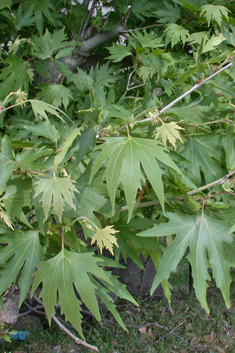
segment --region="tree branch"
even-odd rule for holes
[[[85,36],[86,30],[90,22],[90,20],[94,11],[96,3],[97,3],[97,0],[93,0],[88,16],[83,26],[80,37],[81,41],[83,41]]]
[[[82,345],[94,351],[100,352],[96,346],[91,345],[75,336],[71,331],[66,328],[54,314],[52,314],[52,318],[60,328],[61,329],[69,335],[77,344]],[[32,294],[33,298],[40,304],[43,305],[43,301],[38,298],[35,294]]]
[[[122,33],[126,32],[123,26],[122,25],[118,25],[111,31],[107,31],[100,33],[99,33],[93,37],[87,40],[82,42],[82,46],[74,50],[74,54],[77,56],[81,56],[85,57],[89,56],[90,51],[106,41],[107,41],[118,36]]]
[[[156,117],[163,113],[174,105],[179,101],[189,94],[191,93],[200,87],[212,78],[233,65],[230,63],[228,64],[212,74],[201,82],[197,84],[196,84],[189,90],[177,98],[165,107],[156,114]],[[151,121],[154,119],[150,118],[147,118],[140,121],[138,122],[142,122]]]
[[[186,196],[191,196],[214,186],[221,185],[225,183],[231,176],[235,174],[235,171],[231,171],[223,177],[213,182],[198,188],[197,190],[192,190],[187,193]],[[154,206],[160,204],[159,200],[151,200],[153,201],[142,202],[144,203],[136,202],[134,204],[134,209],[142,208],[147,207]],[[178,198],[174,197],[167,199],[167,202],[178,201],[184,201],[183,196]],[[207,197],[207,198],[200,198],[195,200],[197,201],[201,201],[206,199],[209,198],[213,198],[221,193],[217,193]],[[128,206],[126,205],[120,208],[117,212],[123,212],[128,211]]]

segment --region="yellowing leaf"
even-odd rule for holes
[[[113,229],[113,226],[107,226],[103,229],[101,229],[97,228],[96,232],[92,238],[91,244],[95,243],[96,242],[102,254],[102,251],[104,247],[109,250],[112,254],[113,256],[113,247],[114,245],[118,246],[117,242],[117,238],[110,234],[114,234],[118,232],[120,232]]]
[[[74,192],[79,192],[72,183],[74,182],[67,178],[63,178],[57,177],[54,173],[52,178],[45,179],[41,178],[35,184],[35,193],[34,198],[41,194],[42,194],[40,201],[42,202],[43,210],[47,219],[51,206],[52,206],[60,221],[61,221],[64,208],[64,204],[66,203],[75,209],[73,198]]]
[[[179,133],[177,130],[185,130],[174,122],[166,123],[163,122],[161,126],[157,128],[155,132],[157,132],[155,138],[156,139],[161,135],[162,140],[166,147],[166,143],[168,139],[171,144],[172,144],[175,149],[176,149],[176,147],[175,143],[178,138],[183,144],[183,142]]]

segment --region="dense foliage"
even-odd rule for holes
[[[1,238],[0,259],[1,265],[0,296],[15,282],[20,288],[20,306],[30,290],[33,294],[39,287],[49,321],[57,306],[82,337],[81,303],[100,321],[98,298],[102,300],[123,328],[125,328],[109,293],[116,293],[119,297],[135,302],[125,288],[110,271],[110,267],[117,267],[120,255],[142,265],[138,255],[151,256],[158,272],[151,291],[161,283],[170,302],[170,289],[169,276],[186,253],[191,266],[196,296],[205,310],[209,311],[206,296],[207,282],[214,278],[229,308],[230,270],[234,265],[234,193],[235,155],[234,132],[234,89],[235,71],[232,64],[235,41],[235,10],[233,1],[176,0],[154,1],[143,0],[105,1],[38,0],[34,1],[0,0],[1,65],[0,84],[1,113],[0,118],[0,230]],[[167,106],[185,92],[189,93],[173,105]],[[104,248],[113,255],[113,259],[102,254]]]

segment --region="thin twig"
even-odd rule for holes
[[[145,83],[141,84],[140,84],[136,86],[130,87],[127,89],[127,91],[135,89],[146,85]]]
[[[234,174],[235,174],[235,171],[232,171],[230,172],[223,177],[213,182],[208,184],[201,187],[196,190],[192,190],[187,193],[186,195],[189,196],[193,195],[199,192],[212,187],[218,185],[224,184],[228,179],[228,178]]]
[[[145,323],[147,324],[137,325],[126,324],[126,326],[132,328],[136,328],[138,329],[144,327],[155,326],[161,329],[163,329],[167,331],[169,331],[169,329],[168,328],[156,323]]]
[[[132,77],[132,76],[135,72],[137,68],[136,65],[134,69],[131,73],[130,73],[128,77],[128,81],[126,87],[126,89],[123,95],[123,98],[126,96],[127,92],[129,89],[130,85],[130,81]]]
[[[99,349],[95,346],[91,345],[84,341],[80,339],[76,336],[62,324],[58,318],[53,314],[52,313],[51,317],[56,323],[60,328],[61,329],[69,335],[77,344],[82,345],[94,351],[100,352],[99,351]],[[43,302],[34,294],[33,293],[33,297],[39,304],[43,305]]]
[[[162,337],[161,336],[161,340],[162,340],[166,337],[171,334],[180,327],[186,322],[186,319],[178,325],[173,329],[165,335]]]
[[[165,107],[159,111],[156,115],[157,116],[158,116],[163,113],[174,105],[186,96],[194,91],[203,85],[208,81],[223,71],[227,69],[232,66],[232,63],[230,63],[228,64],[219,70],[213,73],[213,74],[206,78],[201,82],[197,84],[196,84],[189,90],[177,98]],[[142,122],[150,121],[154,120],[150,117],[140,121],[138,122]]]
[[[225,183],[229,178],[231,176],[235,174],[235,171],[231,171],[223,177],[213,182],[198,188],[199,189],[192,190],[187,193],[186,196],[191,196],[205,190],[214,186],[221,185]],[[154,206],[160,204],[159,200],[151,200],[153,201],[142,202],[144,203],[136,202],[134,204],[134,209],[142,208],[147,207]],[[218,195],[222,193],[220,191],[219,193],[207,196],[208,197],[200,198],[199,198],[194,201],[205,201]],[[177,197],[167,199],[167,202],[182,201],[184,200],[183,196],[182,196],[177,198]],[[128,206],[126,205],[120,208],[117,212],[121,212],[128,211]],[[223,193],[226,193],[225,189]],[[232,194],[234,193],[229,193]]]

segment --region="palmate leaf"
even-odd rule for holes
[[[28,87],[34,76],[33,71],[28,61],[23,60],[15,56],[13,57],[8,57],[3,63],[7,65],[3,69],[0,75],[0,80],[2,81],[0,85],[0,97],[4,97],[10,92],[16,91],[20,88],[25,91],[28,91]]]
[[[55,9],[50,0],[33,0],[27,2],[27,6],[29,6],[32,10],[34,14],[35,18],[35,22],[39,32],[42,34],[43,30],[43,22],[44,16],[52,25],[57,26],[58,24],[58,20],[57,16],[59,17],[56,12]]]
[[[61,178],[56,176],[54,172],[52,177],[47,179],[43,178],[37,180],[34,184],[35,191],[34,198],[41,194],[40,202],[42,203],[43,210],[47,219],[51,206],[52,206],[55,213],[58,217],[60,222],[62,220],[62,216],[64,209],[64,205],[65,203],[75,209],[73,198],[74,197],[74,193],[78,191],[74,185],[74,182],[67,178]]]
[[[184,255],[187,248],[189,248],[189,254],[187,257],[192,267],[192,272],[194,283],[195,293],[203,308],[209,313],[209,309],[207,304],[206,295],[207,281],[211,279],[207,268],[211,268],[218,288],[220,288],[227,307],[230,307],[229,293],[229,289],[231,281],[230,272],[230,268],[234,264],[229,261],[225,250],[224,243],[230,244],[233,240],[233,235],[229,234],[230,227],[227,222],[219,221],[210,218],[204,214],[194,215],[188,215],[173,213],[165,214],[169,219],[169,223],[161,223],[146,231],[138,234],[142,236],[147,236],[160,237],[175,234],[177,234],[171,245],[165,249],[164,254],[160,261],[160,265],[151,290],[153,292],[156,288],[164,279],[168,279],[171,271],[175,271],[178,264]]]
[[[31,26],[34,22],[35,18],[33,17],[33,13],[32,8],[28,8],[24,11],[22,6],[21,4],[15,13],[14,13],[16,21],[15,27],[16,27],[18,31],[25,27]]]
[[[32,133],[37,136],[42,136],[50,140],[57,145],[58,140],[60,139],[61,133],[56,129],[55,125],[50,124],[49,121],[41,122],[41,121],[36,124],[35,122],[31,124],[24,125],[24,128]]]
[[[143,22],[145,19],[145,17],[151,17],[154,9],[155,9],[155,3],[147,0],[133,0],[132,3],[131,9],[137,18],[141,19]]]
[[[131,51],[131,47],[128,45],[129,46],[125,46],[121,44],[115,44],[111,47],[106,48],[108,49],[111,55],[106,58],[109,59],[113,61],[114,62],[118,62],[122,61],[125,57],[130,56],[132,55]]]
[[[210,26],[210,22],[214,19],[221,28],[223,17],[227,20],[228,20],[228,12],[230,12],[226,7],[217,5],[209,5],[209,4],[201,7],[201,11],[200,15],[201,17],[205,17],[209,26]]]
[[[63,115],[68,118],[68,117],[63,111],[58,108],[54,107],[54,106],[43,101],[38,100],[34,99],[28,100],[32,107],[32,109],[36,117],[42,118],[42,117],[47,121],[49,122],[48,115],[49,114],[56,116],[56,117],[64,122],[64,120],[61,115]]]
[[[112,285],[110,279],[106,276],[105,271],[97,265],[102,263],[102,259],[94,257],[92,253],[77,253],[68,251],[64,249],[53,258],[38,264],[40,268],[35,274],[35,279],[33,283],[32,291],[33,293],[42,282],[43,284],[43,288],[40,295],[43,300],[45,310],[50,324],[51,321],[51,316],[55,311],[54,307],[60,305],[61,309],[61,313],[65,315],[65,319],[70,322],[83,338],[82,328],[81,330],[82,315],[80,314],[81,308],[81,304],[76,295],[74,289],[75,287],[81,299],[89,310],[91,311],[97,320],[101,320],[96,295],[97,284],[95,280],[90,278],[90,274],[103,282],[103,281]]]
[[[40,37],[36,37],[32,38],[32,41],[34,45],[33,50],[34,50],[34,54],[43,60],[50,58],[57,53],[56,58],[61,58],[61,57],[69,55],[73,50],[72,44],[69,42],[67,42],[67,37],[64,31],[64,28],[61,29],[57,31],[56,32],[55,30],[53,34],[46,29],[46,31],[44,35]],[[65,52],[63,52],[66,47],[69,50]],[[61,50],[64,55],[60,56]]]
[[[39,238],[39,231],[35,230],[25,231],[15,230],[14,232],[10,232],[7,236],[0,237],[1,244],[6,244],[8,245],[0,248],[0,263],[1,267],[0,286],[0,295],[2,295],[9,287],[11,283],[15,282],[17,277],[20,272],[20,305],[21,305],[26,296],[32,282],[33,277],[33,273],[38,262],[43,260],[42,246],[41,246]]]
[[[63,104],[64,107],[66,110],[70,100],[73,99],[71,91],[66,87],[62,84],[53,84],[55,83],[48,84],[44,83],[37,87],[42,91],[37,95],[37,99],[41,99],[57,107],[59,107]]]
[[[74,201],[75,209],[67,207],[66,211],[65,216],[72,219],[85,216],[91,221],[98,227],[101,228],[100,222],[95,213],[98,213],[104,215],[109,218],[112,216],[112,209],[110,201],[107,194],[107,190],[105,185],[103,184],[100,176],[94,178],[92,183],[93,184],[89,185],[89,180],[91,168],[91,162],[87,167],[85,172],[81,175],[79,179],[77,180],[76,187],[79,193],[75,193],[74,197]],[[86,237],[92,237],[95,233],[89,229],[82,223],[84,233]]]
[[[90,180],[91,181],[96,173],[108,159],[106,168],[102,179],[106,179],[107,187],[113,210],[115,205],[115,196],[118,185],[121,181],[123,187],[128,207],[129,219],[130,220],[133,211],[136,195],[138,188],[141,188],[141,181],[144,182],[145,178],[141,169],[142,168],[147,178],[151,184],[161,204],[162,208],[164,208],[164,194],[162,178],[163,172],[159,165],[158,161],[174,169],[181,174],[181,172],[165,151],[163,147],[154,140],[129,137],[114,137],[110,138],[104,138],[105,143],[100,146],[96,146],[96,150],[101,149],[102,151],[95,162],[94,166],[91,173]]]
[[[185,130],[183,128],[178,125],[174,122],[166,123],[162,122],[162,125],[156,129],[156,139],[161,135],[162,140],[165,146],[168,139],[171,144],[172,144],[175,149],[176,149],[176,140],[179,139],[183,144],[183,141],[178,131],[177,130],[181,129]]]
[[[31,196],[32,182],[31,178],[27,178],[20,176],[13,176],[7,183],[4,195],[2,196],[1,200],[5,206],[6,211],[13,221],[19,221],[19,220],[31,228],[31,226],[24,212],[23,213],[23,208],[27,206],[30,207],[31,205]]]
[[[176,6],[166,3],[168,2],[164,1],[164,8],[154,12],[157,16],[159,18],[158,23],[174,23],[178,21],[180,17],[181,13],[180,7],[176,4],[174,5]]]
[[[118,232],[114,228],[113,230],[113,226],[106,226],[106,227],[101,229],[99,228],[96,229],[91,241],[91,244],[96,243],[99,248],[100,252],[102,253],[103,248],[105,248],[110,251],[111,254],[114,255],[113,249],[114,245],[118,246],[117,242],[117,238],[114,236],[112,235]]]
[[[136,31],[132,33],[132,35],[135,39],[139,41],[140,45],[144,48],[156,48],[163,47],[162,40],[153,32],[147,33],[149,32],[143,31],[145,32],[141,32],[137,30]]]
[[[192,180],[195,185],[201,186],[201,172],[203,172],[205,180],[207,184],[212,182],[223,176],[224,172],[219,163],[221,161],[222,163],[223,154],[222,150],[220,146],[221,142],[220,136],[214,133],[198,135],[193,135],[189,137],[184,150],[184,151],[180,154],[191,162],[191,164],[187,163],[186,165],[186,169],[188,173],[188,177]]]
[[[189,31],[180,25],[174,24],[172,23],[167,26],[165,30],[166,35],[166,39],[167,45],[170,41],[172,49],[177,43],[182,42],[184,45],[186,41],[186,40],[189,36]]]

